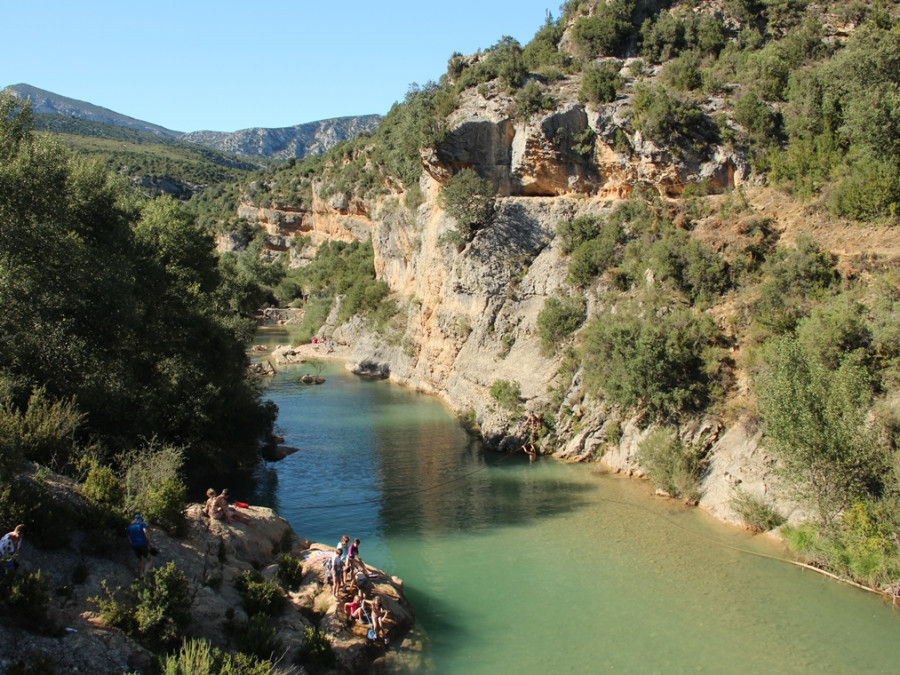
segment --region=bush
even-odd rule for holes
[[[597,56],[617,56],[622,48],[633,27],[631,19],[636,4],[634,0],[611,0],[606,3],[600,3],[594,8],[594,12],[591,16],[578,19],[574,26],[572,33],[573,39],[586,58],[591,59]]]
[[[276,575],[279,580],[284,587],[291,590],[296,590],[301,585],[303,577],[303,569],[302,560],[294,557],[289,554],[283,554],[279,557]]]
[[[181,536],[186,526],[184,507],[187,489],[179,475],[183,464],[183,454],[181,450],[172,446],[151,442],[141,449],[122,455],[120,461],[124,468],[125,478],[125,506],[129,513],[141,513],[146,521],[156,523],[171,533]]]
[[[578,328],[584,320],[585,314],[585,304],[582,298],[568,297],[562,299],[551,297],[545,300],[544,306],[537,318],[537,332],[545,348],[549,350],[555,350],[561,342],[569,338]]]
[[[784,523],[785,519],[779,514],[763,499],[752,495],[742,490],[738,490],[731,502],[731,506],[741,517],[745,525],[754,532],[766,532]]]
[[[210,645],[208,641],[200,639],[186,639],[177,653],[161,657],[160,664],[162,675],[269,675],[276,672],[272,662],[265,660],[258,660],[245,654],[232,655]]]
[[[591,103],[596,104],[612,102],[616,100],[618,90],[625,83],[619,73],[619,63],[611,60],[603,62],[599,67],[590,67],[583,72],[581,86],[579,90],[579,100],[582,104]]]
[[[490,180],[480,178],[473,169],[467,168],[457,173],[447,181],[441,190],[439,197],[439,202],[449,215],[457,221],[459,234],[465,242],[470,239],[475,229],[489,224],[494,217],[495,209],[495,189]]]
[[[522,408],[521,399],[521,389],[519,383],[515,381],[497,380],[491,385],[490,392],[490,396],[503,408],[512,412],[518,412]]]
[[[250,616],[247,621],[235,627],[236,641],[240,651],[260,659],[271,659],[275,655],[281,652],[281,643],[277,636],[277,631],[271,620],[271,616],[264,614],[256,614]]]
[[[557,230],[556,234],[563,254],[569,254],[580,244],[596,237],[601,230],[603,222],[600,218],[593,216],[583,216],[570,221],[560,221],[557,225]]]
[[[304,641],[297,653],[297,665],[307,666],[313,669],[332,668],[336,662],[336,657],[331,642],[326,633],[311,626],[306,626],[304,630]]]
[[[82,486],[82,494],[95,504],[120,509],[124,508],[124,491],[121,484],[110,467],[100,464],[96,460],[92,460],[86,477]]]
[[[697,51],[692,50],[683,53],[664,67],[662,75],[663,81],[677,90],[684,92],[699,89],[702,83],[701,71],[702,63],[702,55]]]
[[[534,114],[542,110],[551,110],[555,107],[555,103],[550,95],[544,95],[539,84],[534,80],[529,80],[527,84],[519,90],[515,97],[516,103],[516,116],[523,119],[528,119]]]
[[[592,320],[584,330],[583,361],[586,383],[590,389],[602,392],[609,401],[627,408],[645,407],[651,414],[668,415],[684,410],[699,410],[710,401],[719,360],[714,346],[719,331],[708,316],[686,309],[660,314],[622,306],[617,311]]]
[[[6,573],[0,580],[0,595],[5,611],[15,622],[32,630],[51,632],[51,627],[48,623],[48,612],[50,600],[49,593],[49,584],[42,575],[41,570],[34,572],[25,572]]]
[[[703,466],[702,457],[695,451],[685,446],[675,433],[660,426],[652,432],[640,443],[637,458],[641,465],[646,469],[648,477],[655,487],[674,497],[682,497],[695,502],[700,496],[699,483]]]
[[[704,114],[694,101],[674,97],[663,87],[654,87],[638,84],[635,89],[633,105],[635,127],[646,137],[663,146],[675,145],[682,140],[697,138],[704,120]]]
[[[105,625],[115,627],[136,638],[149,648],[155,650],[170,648],[177,643],[184,628],[190,621],[190,609],[191,601],[188,582],[184,573],[175,566],[174,562],[169,562],[165,567],[149,569],[142,580],[136,580],[129,591],[124,592],[118,587],[114,593],[109,590],[104,579],[101,583],[104,594],[89,599],[99,606],[101,619]]]
[[[865,419],[873,392],[868,374],[853,358],[845,358],[837,370],[830,371],[810,356],[796,338],[776,338],[770,343],[766,369],[758,375],[756,382],[757,399],[768,447],[779,459],[782,473],[798,497],[813,508],[816,516],[828,527],[833,527],[839,516],[854,500],[883,493],[887,459],[885,449],[878,444],[867,429]]]
[[[258,573],[249,570],[244,572],[235,580],[235,586],[240,594],[246,611],[251,617],[257,614],[262,614],[266,616],[276,616],[282,612],[288,603],[284,592],[278,584],[270,580],[266,580]]]
[[[161,568],[151,568],[144,576],[143,582],[137,582],[132,588],[136,601],[134,616],[138,635],[143,642],[155,649],[169,648],[178,643],[183,630],[190,621],[190,611],[191,599],[188,581],[184,573],[171,561]]]

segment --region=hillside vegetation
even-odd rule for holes
[[[726,425],[749,419],[763,426],[766,446],[778,459],[781,493],[774,499],[737,490],[732,505],[750,527],[767,529],[783,521],[782,508],[807,514],[808,524],[786,530],[809,559],[874,586],[892,587],[900,575],[898,450],[900,419],[896,396],[900,363],[899,297],[895,246],[885,259],[826,233],[833,229],[853,239],[852,221],[887,233],[898,224],[900,112],[900,36],[894,4],[881,2],[808,3],[791,0],[656,3],[612,0],[605,2],[566,2],[525,47],[506,37],[476,55],[453,54],[440,81],[414,86],[374,132],[292,167],[257,174],[241,188],[241,200],[262,207],[369,216],[382,237],[423,236],[426,215],[438,208],[456,225],[439,240],[458,276],[498,235],[495,224],[527,189],[476,156],[477,146],[461,149],[463,129],[477,109],[525,129],[579,104],[596,121],[576,132],[560,126],[547,142],[585,178],[554,193],[561,199],[602,193],[612,167],[651,162],[665,179],[626,180],[624,201],[605,202],[555,224],[555,244],[567,269],[563,293],[547,298],[534,326],[549,367],[557,373],[547,393],[524,396],[517,381],[496,380],[495,409],[463,411],[472,423],[491,427],[490,440],[505,446],[519,438],[523,403],[544,417],[539,442],[544,452],[558,451],[585,433],[584,407],[617,411],[600,416],[610,443],[621,439],[622,425],[637,415],[645,427],[660,429],[641,442],[640,468],[668,493],[697,500],[711,460],[708,446],[693,446],[681,436],[688,420],[711,417]],[[316,281],[315,264],[334,265],[335,248],[322,247],[310,268],[310,239],[300,238],[270,287],[281,302],[308,302],[303,338],[334,325],[333,309],[352,285],[352,310],[369,313],[369,329],[398,350],[397,362],[414,362],[423,347],[412,324],[426,315],[421,298],[384,290],[383,280],[369,274],[369,292],[338,275],[327,286]],[[443,329],[459,345],[470,339],[500,341],[500,359],[522,338],[493,324],[483,333],[461,315]],[[508,305],[542,248],[508,255]],[[757,208],[751,199],[774,189],[798,216],[791,224]],[[721,157],[730,158],[734,179],[700,171]],[[389,268],[391,253],[375,249],[372,256]],[[505,431],[490,421],[498,410],[508,418]],[[601,154],[613,152],[617,163],[600,164]],[[428,193],[435,182],[441,195],[432,203]]]

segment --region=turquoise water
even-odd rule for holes
[[[357,379],[334,362],[326,364],[327,383],[317,386],[298,382],[309,366],[287,368],[267,383],[267,395],[280,406],[279,424],[286,443],[301,451],[259,470],[256,501],[274,507],[304,537],[335,545],[342,534],[360,538],[363,559],[404,580],[433,673],[696,672],[716,673],[897,672],[900,661],[900,614],[876,597],[768,557],[785,555],[777,545],[716,522],[700,511],[653,497],[645,482],[600,474],[593,467],[496,454],[473,444],[439,401],[386,382]],[[273,345],[286,337],[270,335],[259,340]]]

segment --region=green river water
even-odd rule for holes
[[[309,366],[288,367],[267,383],[266,395],[280,407],[279,426],[287,444],[301,451],[259,470],[254,500],[278,510],[303,537],[334,545],[342,534],[360,538],[363,559],[404,580],[431,673],[584,673],[605,672],[666,673],[822,673],[897,672],[900,668],[900,612],[874,596],[766,556],[786,557],[780,546],[718,522],[699,511],[653,496],[646,482],[602,474],[595,467],[497,454],[474,445],[439,401],[386,382],[361,380],[345,372],[338,362],[325,365],[326,384],[312,387],[298,382]],[[272,345],[288,340],[282,333],[261,334],[259,342]]]

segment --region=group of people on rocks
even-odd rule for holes
[[[326,582],[330,583],[333,596],[339,602],[347,597],[351,599],[339,605],[348,618],[371,625],[370,637],[388,644],[385,623],[388,612],[383,606],[380,598],[373,593],[369,569],[359,554],[360,539],[356,538],[351,542],[349,536],[343,535],[332,556],[326,562]]]

